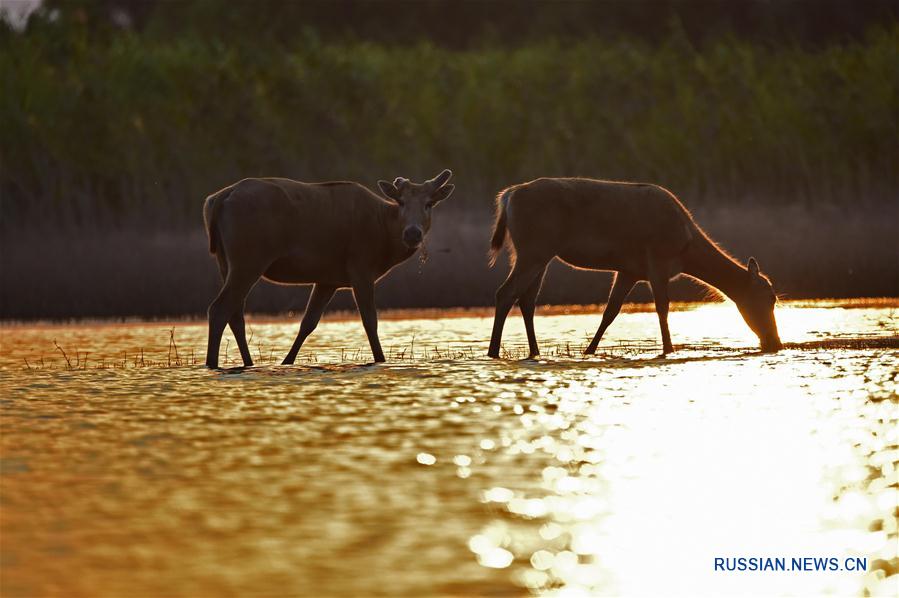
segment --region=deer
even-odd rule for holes
[[[284,178],[246,178],[207,196],[203,211],[210,252],[216,259],[224,283],[208,309],[208,339],[206,367],[217,369],[220,345],[225,326],[229,325],[236,340],[244,367],[253,365],[246,337],[244,312],[247,295],[260,278],[277,284],[294,285],[313,285],[297,336],[281,365],[293,364],[304,342],[317,326],[328,304],[338,289],[351,288],[375,362],[385,362],[385,357],[378,337],[374,285],[393,268],[413,255],[421,246],[431,226],[431,210],[453,192],[455,185],[447,184],[453,172],[446,169],[435,177],[417,184],[404,177],[377,181],[381,196],[359,183],[342,181],[307,183]]]
[[[668,281],[683,275],[721,292],[734,302],[746,323],[758,338],[762,352],[775,352],[783,348],[773,311],[777,300],[770,279],[761,272],[757,261],[750,257],[745,267],[727,253],[700,228],[689,211],[671,191],[654,184],[608,181],[585,178],[540,178],[504,189],[496,196],[496,213],[489,257],[491,267],[504,246],[508,249],[511,271],[496,293],[495,313],[488,357],[499,358],[503,327],[511,307],[517,301],[524,321],[531,359],[540,354],[533,325],[536,301],[549,262],[556,258],[575,268],[614,272],[613,284],[597,331],[584,350],[585,356],[594,354],[605,332],[615,319],[629,293],[638,282],[649,281],[661,331],[663,356],[674,351],[668,325],[669,300]]]

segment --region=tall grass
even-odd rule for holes
[[[864,40],[807,48],[792,45],[770,46],[726,37],[697,49],[676,31],[660,45],[629,38],[534,42],[520,47],[485,46],[458,51],[431,45],[391,46],[360,42],[325,43],[310,33],[300,34],[290,47],[223,43],[190,38],[161,40],[126,32],[99,39],[79,30],[47,27],[22,33],[0,32],[0,185],[3,229],[128,225],[150,229],[198,227],[200,198],[242,176],[275,175],[311,180],[347,178],[371,182],[380,177],[431,175],[444,166],[455,169],[459,186],[456,201],[482,205],[503,185],[541,175],[578,175],[657,181],[691,199],[693,205],[749,198],[753,201],[853,205],[856,201],[890,202],[897,186],[899,80],[895,73],[899,25],[871,30]]]

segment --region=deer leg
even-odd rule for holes
[[[519,298],[519,307],[524,321],[529,347],[529,357],[534,357],[539,355],[539,349],[536,338],[534,327],[534,318],[536,301],[545,273],[545,267],[539,272],[530,285]]]
[[[208,338],[206,362],[206,367],[213,369],[218,368],[218,356],[222,334],[227,323],[227,317],[224,312],[226,311],[227,296],[226,289],[223,287],[219,294],[209,307],[208,312]]]
[[[248,293],[258,279],[260,273],[239,272],[233,269],[228,274],[224,285],[219,294],[208,309],[209,332],[206,361],[206,366],[213,369],[218,367],[218,356],[221,339],[225,327],[242,307]]]
[[[253,364],[246,337],[245,329],[244,310],[244,305],[242,304],[228,322],[228,323],[236,340],[244,366],[252,366]],[[215,255],[222,279],[223,283],[227,280],[229,269],[227,261],[224,252],[220,250]]]
[[[287,355],[283,360],[282,365],[288,365],[293,364],[300,349],[306,339],[315,329],[328,304],[337,290],[337,286],[327,285],[323,285],[318,283],[314,285],[305,309],[299,332],[292,346]]]
[[[244,309],[244,303],[242,303],[234,314],[230,319],[228,323],[236,340],[244,366],[248,367],[253,365],[252,359],[248,345],[245,328]]]
[[[529,287],[534,281],[538,274],[544,270],[547,262],[533,263],[525,265],[520,255],[518,260],[506,280],[499,288],[496,293],[496,304],[495,315],[488,356],[494,358],[498,358],[504,324],[509,311],[514,303]]]
[[[584,351],[584,354],[594,354],[604,333],[618,315],[623,303],[637,281],[637,277],[625,272],[617,272],[605,307],[600,325],[594,337]]]
[[[379,340],[377,330],[377,315],[374,296],[374,282],[370,280],[352,284],[353,294],[362,320],[363,326],[367,335],[375,362],[384,362],[385,358]]]
[[[668,289],[668,277],[659,265],[651,263],[649,277],[661,331],[663,346],[663,353],[666,354],[673,352],[673,346],[671,341],[668,323],[669,302]]]

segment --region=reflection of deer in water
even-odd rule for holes
[[[626,297],[638,281],[649,280],[660,324],[664,354],[673,351],[667,320],[669,307],[668,281],[682,273],[718,289],[735,302],[745,321],[759,338],[762,351],[776,351],[782,348],[774,316],[775,295],[769,280],[761,273],[754,257],[743,267],[719,248],[694,221],[690,213],[672,193],[656,185],[614,182],[577,178],[542,178],[505,189],[497,197],[497,213],[491,245],[491,264],[505,243],[508,247],[513,269],[496,294],[496,311],[488,356],[498,357],[504,323],[510,309],[517,299],[524,320],[531,356],[539,354],[533,323],[536,300],[547,265],[555,257],[577,268],[616,271],[615,277],[600,326],[584,353],[593,355],[604,332],[616,317]]]
[[[206,366],[217,368],[221,337],[226,324],[230,325],[245,365],[253,365],[245,334],[244,307],[246,296],[260,277],[281,284],[314,284],[297,337],[283,363],[293,363],[302,344],[317,325],[327,305],[338,288],[351,286],[375,361],[385,361],[377,333],[377,316],[374,298],[374,283],[396,265],[413,255],[431,226],[431,208],[451,194],[455,186],[446,184],[453,173],[445,171],[420,185],[400,177],[391,182],[378,181],[386,200],[359,184],[350,182],[306,183],[280,178],[245,179],[208,197],[204,207],[204,216],[212,254],[216,256],[225,284],[209,308],[209,335]]]

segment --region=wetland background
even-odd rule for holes
[[[225,11],[212,1],[57,0],[42,2],[26,21],[0,20],[0,208],[0,317],[5,319],[202,315],[220,283],[206,251],[200,208],[205,195],[246,176],[283,176],[305,180],[350,179],[373,187],[378,178],[427,176],[445,166],[454,169],[457,192],[437,213],[425,265],[410,260],[378,286],[381,307],[489,306],[505,268],[488,269],[485,260],[494,194],[506,185],[542,176],[582,176],[661,183],[679,196],[712,235],[740,259],[755,255],[781,292],[792,298],[899,295],[899,253],[896,240],[899,89],[895,57],[899,34],[893,2],[571,2],[235,2]],[[543,303],[598,303],[607,293],[608,277],[552,268],[541,296]],[[261,283],[250,297],[249,311],[275,313],[303,310],[306,291]],[[694,300],[698,292],[685,283],[674,296]],[[333,307],[351,307],[350,295],[340,295]],[[640,288],[632,298],[649,299]]]

